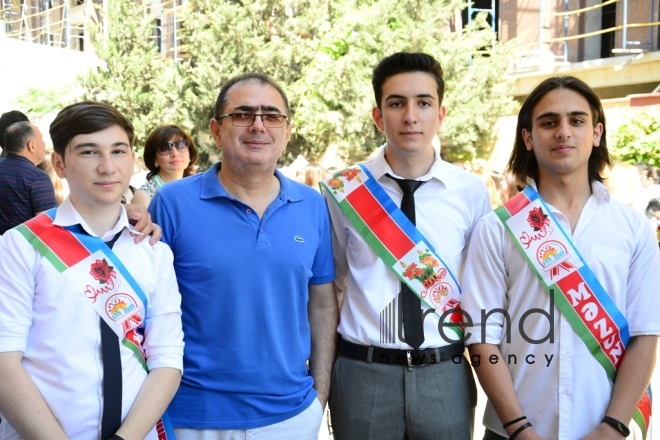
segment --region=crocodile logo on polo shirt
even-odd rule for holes
[[[295,236],[294,239],[295,241],[300,243],[304,243],[305,239],[299,236]]]

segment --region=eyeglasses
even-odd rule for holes
[[[251,127],[254,123],[257,116],[261,117],[264,126],[270,128],[279,128],[283,126],[285,121],[289,123],[288,119],[285,115],[279,114],[257,114],[245,112],[239,113],[223,114],[216,117],[215,119],[219,120],[225,117],[231,117],[232,126],[243,127]]]
[[[176,148],[178,152],[182,152],[188,150],[189,147],[187,141],[183,140],[180,140],[174,143],[170,142],[161,145],[157,147],[157,153],[161,155],[167,155],[171,154],[171,149]]]

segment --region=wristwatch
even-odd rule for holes
[[[605,416],[601,422],[606,423],[613,427],[621,433],[624,437],[628,437],[630,435],[630,431],[629,429],[625,424],[618,420],[608,416]]]

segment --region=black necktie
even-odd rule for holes
[[[102,318],[100,322],[103,371],[103,407],[101,431],[101,440],[107,440],[117,432],[121,425],[122,399],[122,370],[120,350],[120,341],[117,335]],[[106,243],[111,249],[121,234],[120,231],[112,240]]]
[[[406,284],[401,283],[401,304],[403,308],[403,319],[405,338],[406,342],[415,349],[418,349],[424,341],[423,322],[421,312],[421,300]],[[401,203],[401,210],[414,225],[416,222],[414,192],[425,182],[405,179],[399,179],[388,175],[391,178],[395,180],[403,191],[403,197]]]

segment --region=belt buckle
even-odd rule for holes
[[[406,353],[408,370],[412,372],[412,367],[421,367],[426,366],[430,363],[427,362],[418,364],[414,364],[412,363],[412,359],[411,352],[414,351],[418,351],[416,350],[407,350]],[[423,354],[421,359],[425,359],[425,355]]]

